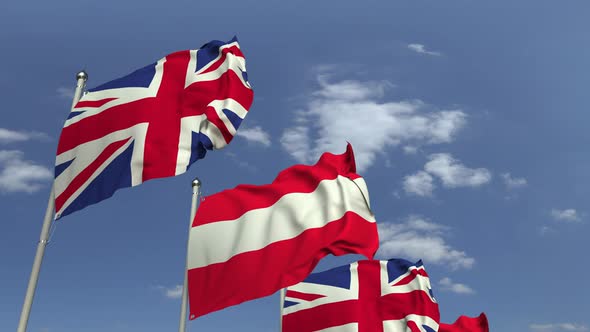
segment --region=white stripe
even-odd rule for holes
[[[198,50],[195,51],[191,51],[191,56],[185,80],[185,88],[196,82],[216,80],[229,70],[232,70],[246,88],[251,89],[250,84],[243,79],[242,72],[246,70],[245,58],[236,55],[232,53],[227,53],[225,59],[221,65],[211,72],[203,73],[208,70],[208,68],[214,64],[220,59],[222,53],[221,51],[214,61],[210,61],[208,65],[202,68],[196,73],[195,72],[197,65],[196,55]],[[231,47],[233,43],[220,48],[221,49]]]
[[[383,332],[411,332],[410,328],[407,327],[407,321],[413,321],[417,324],[420,331],[422,332],[426,332],[422,325],[425,325],[431,328],[435,331],[438,331],[439,324],[431,318],[427,316],[423,316],[411,314],[402,319],[398,320],[387,320],[383,321]]]
[[[298,304],[283,308],[284,315],[290,314],[298,311],[312,308],[324,304],[351,300],[355,300],[359,298],[358,291],[358,263],[356,262],[350,264],[351,281],[350,289],[344,289],[340,287],[320,284],[302,282],[287,288],[287,295],[289,290],[304,293],[323,295],[325,296],[311,301],[307,301],[296,298],[286,297],[286,300],[294,302],[300,302]]]
[[[204,66],[199,70],[199,73],[206,71],[221,58],[223,54],[223,50],[227,48],[232,48],[230,47],[236,46],[239,50],[240,48],[238,42],[233,42],[231,43],[225,44],[220,46],[216,58],[210,61]],[[232,53],[228,53],[232,55],[234,54]],[[200,50],[195,50],[197,51],[201,50],[199,49]],[[196,70],[196,65],[195,68]]]
[[[133,139],[129,138],[127,142],[113,153],[105,162],[98,167],[90,177],[86,180],[82,186],[78,187],[76,191],[66,200],[59,211],[56,211],[56,218],[59,218],[62,212],[79,196],[98,175],[102,173],[107,166],[126,149],[133,143]],[[56,192],[56,197],[60,197],[59,196]],[[81,171],[84,169],[75,169]]]
[[[134,144],[131,160],[131,177],[132,187],[142,183],[144,142],[148,127],[148,123],[141,123],[132,127],[111,133],[103,137],[80,145],[57,156],[56,159],[56,166],[74,159],[72,163],[55,180],[54,190],[56,198],[65,191],[75,177],[90,165],[107,146],[114,142],[129,138],[131,139],[111,155],[90,177],[83,185],[79,187],[69,199],[64,204],[61,210],[56,212],[59,214],[70,205],[102,171],[132,143]]]
[[[317,332],[358,332],[358,323],[350,323],[344,325],[336,326],[320,330],[315,331]]]
[[[374,216],[370,212],[363,196],[354,182],[348,178],[339,175],[336,179],[321,181],[316,190],[310,193],[292,193],[285,195],[270,207],[248,211],[238,219],[210,223],[192,228],[190,232],[189,245],[188,269],[203,267],[211,264],[224,262],[238,254],[261,249],[274,242],[295,238],[308,229],[320,228],[340,218],[348,211],[354,212],[369,222],[375,222]],[[358,178],[354,181],[365,184],[363,178]]]
[[[219,129],[214,124],[207,120],[207,116],[203,114],[201,115],[185,117],[181,118],[181,128],[180,132],[175,175],[179,175],[187,171],[192,152],[192,133],[202,133],[208,137],[211,141],[214,149],[221,149],[227,145],[223,136]]]
[[[410,266],[408,269],[408,271],[401,275],[397,277],[397,278],[390,282],[390,284],[394,284],[400,281],[410,275],[410,272],[414,270],[425,270],[423,266],[415,267],[417,266]],[[386,274],[388,261],[380,261],[382,269],[383,272],[384,270]]]
[[[155,67],[155,74],[148,88],[140,87],[128,87],[112,89],[108,89],[94,92],[90,92],[84,95],[80,101],[95,101],[110,98],[117,98],[99,107],[85,107],[75,108],[71,111],[74,112],[84,111],[83,113],[67,120],[64,125],[64,128],[69,126],[86,118],[93,116],[113,107],[142,99],[155,97],[160,87],[163,75],[163,66],[166,61],[166,57],[158,61]]]
[[[241,57],[235,55],[231,53],[228,53],[224,62],[216,69],[210,72],[204,73],[193,76],[191,84],[195,82],[208,81],[213,81],[218,79],[229,70],[233,71],[240,80],[245,87],[251,89],[250,84],[244,80],[242,75],[242,71],[246,71],[245,64],[245,59]]]
[[[228,98],[221,100],[215,100],[208,104],[208,106],[213,107],[221,120],[222,120],[228,130],[233,137],[236,133],[237,128],[235,128],[227,116],[223,111],[224,108],[234,113],[243,120],[247,114],[247,111],[240,103],[233,99]]]
[[[401,275],[397,278],[391,282],[387,283],[381,283],[381,292],[382,296],[389,294],[393,294],[408,293],[416,290],[420,290],[424,291],[427,296],[434,302],[436,302],[434,298],[430,295],[429,290],[431,287],[430,281],[428,277],[419,274],[415,276],[413,280],[406,284],[402,285],[394,285],[398,282],[410,275],[411,271],[416,270],[424,270],[423,266],[419,267],[411,266],[407,272]],[[388,261],[380,261],[381,268],[380,275],[382,280],[388,280],[388,276],[387,265]]]
[[[413,291],[420,290],[430,297],[429,291],[430,285],[429,279],[426,277],[418,275],[410,282],[408,284],[402,285],[389,286],[382,284],[382,295],[392,294],[396,294],[409,293]],[[433,298],[433,302],[435,302]]]
[[[109,145],[114,142],[129,138],[134,138],[134,150],[139,150],[139,155],[134,154],[132,158],[134,163],[132,166],[132,172],[135,171],[139,172],[139,183],[141,182],[141,178],[143,159],[144,139],[147,132],[148,123],[140,123],[131,127],[121,130],[113,132],[98,139],[81,144],[56,156],[56,166],[74,159],[71,165],[56,178],[56,195],[60,194],[74,177],[96,159],[101,152]],[[137,166],[141,166],[138,171]],[[62,185],[61,181],[65,181]],[[131,181],[134,183],[137,181]]]
[[[159,88],[163,75],[164,63],[168,60],[164,57],[156,62],[155,67],[155,71],[154,76],[148,88],[140,87],[126,87],[110,89],[101,90],[93,92],[90,92],[84,96],[81,100],[88,101],[95,101],[115,97],[122,98],[129,95],[128,91],[132,91],[132,95],[136,94],[140,95],[147,90],[153,90],[156,88],[153,92],[157,92],[157,88]]]
[[[370,210],[370,206],[369,193],[368,188],[365,181],[361,178],[360,179],[359,177],[360,181],[356,181],[356,179],[354,182],[359,189],[360,189],[361,193],[362,194],[368,209]]]
[[[190,50],[190,58],[187,69],[185,79],[185,88],[189,86],[193,82],[193,78],[195,75],[197,64],[197,59],[196,55],[198,51],[199,50]]]

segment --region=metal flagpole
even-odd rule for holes
[[[187,314],[188,294],[187,289],[188,259],[189,241],[187,238],[187,252],[185,264],[184,277],[184,283],[183,287],[181,309],[179,325],[179,332],[185,332],[186,328]],[[190,236],[190,231],[192,227],[192,223],[195,216],[198,205],[198,199],[201,193],[200,189],[202,182],[196,177],[192,182],[192,199],[190,215],[189,226],[189,238]]]
[[[282,332],[283,328],[282,324],[283,310],[285,298],[286,290],[286,288],[282,288],[281,287],[279,297],[280,295],[280,308],[279,327],[279,332]]]
[[[26,332],[27,325],[38,280],[45,249],[49,239],[49,233],[54,217],[55,210],[54,201],[54,186],[52,186],[49,197],[48,205],[46,211],[34,261],[27,289],[18,327],[17,332]],[[86,72],[82,71],[76,74],[77,84],[70,110],[71,111],[80,98],[83,89],[87,80],[88,76]]]

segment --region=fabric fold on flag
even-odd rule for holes
[[[206,197],[196,213],[189,236],[188,265],[188,285],[190,308],[190,319],[242,302],[269,295],[280,289],[300,282],[311,272],[321,258],[329,254],[338,255],[353,253],[372,258],[378,247],[378,235],[375,220],[369,205],[369,193],[363,178],[357,174],[353,151],[349,143],[345,153],[338,155],[325,152],[314,166],[297,165],[282,171],[271,184],[259,186],[243,185]]]
[[[439,305],[434,298],[429,278],[421,261],[414,263],[401,259],[391,259],[386,261],[364,260],[325,271],[311,274],[301,282],[287,288],[283,305],[282,320],[283,332],[398,332],[402,331],[423,332],[489,332],[487,317],[484,313],[474,318],[462,316],[452,324],[440,323]]]
[[[213,41],[203,45],[200,49],[175,52],[155,62],[128,75],[91,89],[79,100],[66,120],[59,139],[55,167],[55,219],[59,218],[110,197],[120,188],[136,186],[147,180],[183,174],[193,162],[204,157],[207,150],[220,149],[230,143],[253,101],[253,92],[247,80],[245,58],[235,37],[228,42]]]
[[[489,332],[489,327],[487,318],[484,312],[477,317],[460,316],[453,324],[447,324],[441,323],[439,328],[439,332]]]
[[[338,267],[322,272],[311,274],[303,281],[287,288],[283,309],[283,332],[309,332],[316,331],[351,332],[397,332],[401,331],[426,332],[437,332],[440,318],[438,305],[433,297],[429,278],[421,261],[414,263],[401,259],[391,259],[386,261],[372,260],[363,260],[347,265]]]

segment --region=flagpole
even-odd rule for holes
[[[283,310],[286,292],[286,289],[281,287],[279,295],[280,297],[280,308],[279,327],[279,332],[282,332],[283,328],[282,324]]]
[[[188,274],[188,259],[189,241],[187,238],[187,250],[184,273],[184,282],[183,287],[181,309],[179,325],[179,332],[185,332],[186,328],[187,314],[188,294],[187,287],[188,282],[187,278]],[[190,215],[189,226],[189,240],[190,238],[190,232],[192,225],[196,212],[198,205],[198,198],[200,194],[200,189],[202,182],[196,177],[192,182],[192,198]]]
[[[17,332],[26,332],[29,317],[38,281],[41,266],[46,246],[48,242],[50,229],[54,218],[55,208],[55,199],[54,186],[52,185],[45,215],[35,257],[22,309]],[[88,77],[87,72],[81,71],[76,76],[77,84],[70,110],[71,111],[80,98],[83,89]]]

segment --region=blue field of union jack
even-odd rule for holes
[[[392,259],[387,261],[371,260],[363,260],[323,272],[311,274],[303,282],[287,288],[283,309],[283,332],[310,332],[314,331],[331,332],[395,332],[400,331],[423,332],[438,332],[440,318],[438,305],[433,296],[429,279],[421,261],[414,263],[401,259]]]
[[[91,89],[77,103],[65,122],[58,145],[55,167],[55,205],[56,219],[112,196],[117,189],[138,185],[150,179],[174,176],[184,173],[193,162],[204,157],[207,150],[221,149],[231,141],[253,102],[253,92],[248,82],[244,56],[235,37],[228,42],[216,41],[209,42],[197,50],[186,50],[173,53],[128,75]]]

